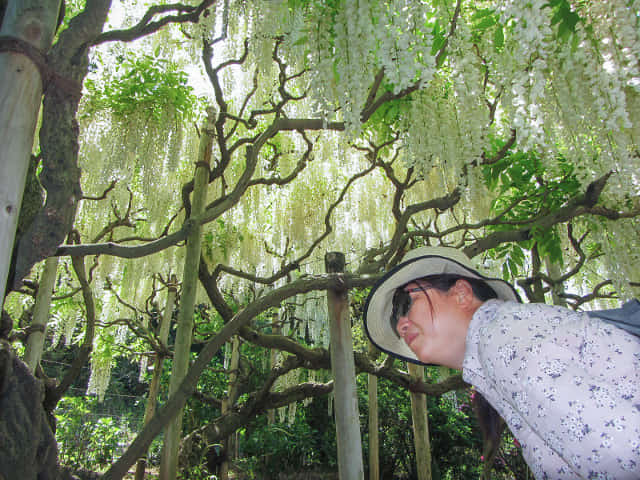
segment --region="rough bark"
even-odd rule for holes
[[[19,240],[16,249],[15,271],[11,287],[16,289],[35,263],[54,254],[57,248],[64,240],[72,226],[78,201],[81,197],[80,172],[77,163],[79,127],[75,118],[81,96],[81,85],[88,71],[90,42],[101,33],[111,4],[110,0],[89,0],[84,11],[76,16],[51,49],[47,57],[51,81],[46,87],[43,105],[42,125],[40,131],[40,142],[43,164],[40,181],[47,193],[46,203]],[[57,9],[54,24],[57,18]]]
[[[10,344],[0,340],[0,479],[38,480],[59,478],[57,463],[57,446],[42,404],[44,393],[41,382],[35,379],[23,362],[12,354]]]

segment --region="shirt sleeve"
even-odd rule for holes
[[[588,316],[565,309],[541,304],[524,305],[506,302],[497,309],[493,321],[485,324],[479,331],[478,359],[489,383],[496,393],[496,407],[521,443],[527,460],[538,478],[637,479],[640,468],[640,399],[638,393],[640,382],[640,340],[624,331]]]

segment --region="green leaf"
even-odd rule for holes
[[[496,18],[493,16],[484,17],[481,21],[474,25],[477,29],[481,30],[485,30],[492,26],[496,24],[497,22]]]
[[[437,19],[432,30],[433,42],[431,52],[432,55],[436,55],[441,48],[444,44],[446,40],[445,33],[444,31],[440,29],[439,21]]]
[[[516,245],[514,245],[512,252],[511,259],[514,263],[520,267],[524,267],[524,263],[525,257],[523,249]]]
[[[505,281],[507,281],[510,279],[510,275],[509,271],[508,262],[504,262],[502,266],[502,276]]]
[[[519,275],[519,271],[517,267],[517,264],[511,260],[510,260],[506,263],[508,263],[510,272],[512,276],[512,277],[516,277]]]
[[[504,45],[504,31],[502,25],[498,25],[494,33],[494,47],[496,51],[497,51],[502,49]]]
[[[575,32],[576,25],[582,18],[574,11],[572,11],[571,6],[567,0],[556,0],[546,5],[552,8],[554,13],[551,19],[551,25],[558,25],[558,36],[561,40],[565,41],[572,37]]]
[[[483,9],[477,10],[477,11],[473,13],[472,17],[471,17],[473,22],[476,22],[488,16],[493,16],[494,14],[494,10],[489,8],[485,8]]]

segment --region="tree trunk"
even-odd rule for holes
[[[378,421],[379,417],[378,412],[377,387],[377,376],[368,373],[368,390],[369,412],[369,480],[380,480],[379,454],[379,431]],[[371,357],[375,359],[378,355],[378,351],[372,343],[369,343],[369,353]]]
[[[185,376],[189,366],[190,349],[192,340],[193,317],[197,285],[201,246],[201,233],[202,227],[198,225],[192,225],[187,241],[182,288],[182,296],[179,309],[178,324],[175,342],[172,372],[169,388],[169,397],[175,393]],[[194,177],[194,186],[192,202],[191,218],[196,217],[204,211],[209,174],[209,169],[215,117],[213,110],[209,109],[206,123],[203,129],[199,147],[198,160]],[[165,432],[159,479],[164,480],[174,480],[177,475],[179,443],[181,439],[183,408],[178,413],[168,425]]]
[[[334,408],[336,424],[339,476],[341,480],[351,480],[364,479],[356,384],[355,379],[355,370],[348,296],[345,288],[339,286],[327,291],[329,320],[330,324],[330,343],[331,365],[334,381]],[[328,273],[339,273],[344,272],[345,260],[343,253],[332,252],[325,255],[325,265]]]
[[[553,304],[560,306],[567,307],[567,301],[560,295],[565,294],[564,285],[560,282],[552,285],[551,291]],[[561,270],[558,264],[551,262],[549,258],[545,256],[545,264],[548,276],[553,280],[556,280],[562,276]]]
[[[533,298],[529,300],[538,303],[545,303],[545,297],[543,285],[542,281],[539,277],[539,273],[541,272],[541,265],[542,261],[539,252],[538,248],[537,243],[533,245],[531,250],[532,264],[532,275],[534,278],[531,288]]]
[[[43,271],[39,283],[31,326],[32,330],[28,337],[24,356],[24,360],[29,367],[31,373],[34,373],[40,361],[42,354],[46,328],[48,320],[52,294],[56,278],[58,262],[58,257],[50,257],[46,259]]]
[[[232,344],[232,352],[230,364],[228,395],[223,401],[222,406],[222,415],[228,412],[233,406],[237,397],[238,387],[237,382],[239,362],[239,347],[240,345],[239,338],[236,334],[233,339]],[[234,446],[233,436],[229,436],[222,442],[225,455],[225,460],[220,467],[220,471],[218,476],[220,480],[228,480],[228,473],[230,460],[234,458],[233,452]]]
[[[429,434],[426,400],[426,395],[419,393],[410,392],[413,425],[414,441],[418,476],[418,480],[431,480],[431,458]],[[408,363],[408,369],[411,376],[422,381],[424,380],[424,367]]]
[[[17,289],[34,264],[54,254],[72,228],[78,203],[82,196],[80,181],[81,173],[77,163],[79,147],[79,127],[76,116],[82,93],[82,84],[89,70],[89,51],[95,38],[102,32],[111,4],[111,0],[92,0],[87,2],[83,10],[76,15],[65,30],[60,33],[55,43],[47,53],[47,70],[48,80],[42,105],[42,121],[39,131],[39,142],[42,159],[42,168],[38,178],[46,193],[45,205],[34,214],[33,218],[16,239],[10,288]]]
[[[41,101],[43,90],[42,78],[36,63],[25,54],[12,51],[0,51],[0,146],[0,227],[0,249],[3,253],[3,257],[0,261],[0,309],[4,300],[19,214]],[[50,48],[54,36],[61,0],[10,0],[7,5],[0,31],[0,36],[13,38],[26,43],[42,54]]]
[[[149,394],[144,416],[143,424],[146,425],[155,413],[158,395],[160,388],[160,382],[162,374],[162,370],[165,354],[158,353],[155,359],[152,380],[149,389]],[[172,275],[167,298],[165,309],[159,329],[159,339],[163,347],[167,348],[168,337],[172,314],[174,309],[177,290],[176,284],[177,282],[175,275]],[[136,467],[135,480],[142,480],[144,479],[147,460],[146,455],[139,459]]]

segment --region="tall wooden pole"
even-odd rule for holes
[[[18,220],[40,106],[43,89],[42,79],[35,61],[25,54],[14,51],[0,51],[0,251],[3,255],[0,259],[0,309],[3,304]],[[61,0],[9,0],[0,29],[0,36],[10,39],[15,39],[16,44],[22,42],[35,51],[43,59],[43,55],[50,47],[54,36]]]
[[[190,350],[192,340],[193,318],[198,278],[198,271],[201,249],[201,235],[202,227],[197,224],[192,225],[187,240],[182,287],[182,294],[178,317],[178,324],[175,342],[173,363],[169,391],[170,397],[175,393],[186,375],[189,365]],[[198,157],[194,178],[194,188],[192,198],[191,218],[195,218],[204,211],[206,200],[206,194],[209,178],[209,168],[214,130],[215,114],[213,109],[208,109],[208,117],[201,134]],[[166,427],[159,476],[160,480],[175,480],[177,474],[179,445],[181,441],[183,408]]]
[[[368,426],[369,430],[369,480],[380,480],[379,455],[379,422],[377,388],[377,376],[368,373],[368,386],[369,422]],[[379,352],[373,344],[369,342],[369,355],[373,358],[377,358]]]
[[[431,467],[431,457],[428,422],[426,399],[426,395],[420,393],[410,392],[415,450],[418,476],[418,480],[431,480],[432,476]],[[420,380],[424,380],[424,367],[409,363],[408,368],[409,372],[412,377]]]
[[[334,408],[336,423],[339,474],[340,480],[364,480],[364,476],[357,395],[355,369],[348,295],[346,289],[337,286],[327,292],[330,327],[330,343],[331,365],[334,381]],[[338,252],[328,252],[325,257],[325,265],[327,273],[343,273],[345,268],[345,256]]]
[[[24,359],[32,373],[36,370],[41,358],[43,349],[46,327],[48,320],[51,300],[57,272],[58,261],[58,257],[50,257],[46,259],[43,271],[40,278],[31,326],[33,331],[29,334],[25,350]]]

